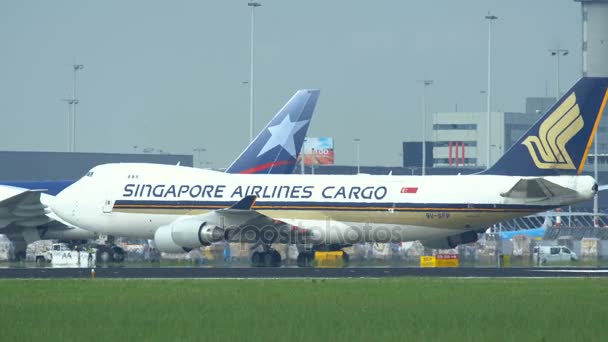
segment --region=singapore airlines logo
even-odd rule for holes
[[[579,107],[576,102],[576,95],[573,93],[540,125],[538,136],[530,136],[525,139],[522,144],[526,146],[536,166],[541,169],[576,169],[566,148],[566,144],[583,128],[584,124],[583,118],[581,117]]]

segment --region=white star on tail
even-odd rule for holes
[[[270,138],[259,152],[258,157],[268,151],[277,146],[282,146],[291,156],[295,158],[296,154],[294,140],[294,134],[302,128],[309,120],[291,122],[288,114],[282,121],[282,122],[277,125],[268,128],[271,134]]]

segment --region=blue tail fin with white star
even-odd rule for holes
[[[320,91],[316,90],[299,90],[283,107],[249,145],[246,149],[227,169],[226,173],[285,174],[292,174],[294,169],[305,138]]]

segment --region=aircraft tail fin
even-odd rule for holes
[[[491,167],[479,174],[526,176],[575,175],[582,172],[608,98],[608,78],[601,78],[583,77],[555,104]]]
[[[227,169],[227,173],[286,174],[292,174],[302,147],[320,92],[319,90],[299,90],[283,107],[249,145],[246,149]]]

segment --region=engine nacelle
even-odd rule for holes
[[[474,231],[469,231],[463,233],[446,237],[441,239],[421,241],[421,242],[425,247],[433,249],[451,249],[461,244],[465,244],[475,242],[478,240],[478,234]]]
[[[158,228],[154,236],[154,242],[158,250],[162,252],[173,253],[178,253],[187,252],[193,249],[216,242],[224,240],[224,230],[217,222],[215,215],[211,214],[206,216],[186,219],[174,222],[168,225]]]

